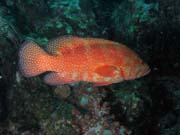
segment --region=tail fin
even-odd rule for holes
[[[42,73],[46,71],[47,68],[45,66],[47,62],[46,61],[47,53],[36,44],[35,42],[31,41],[25,41],[22,46],[19,52],[19,66],[20,70],[24,76],[28,77],[35,76]]]

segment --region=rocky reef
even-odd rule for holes
[[[98,135],[180,135],[180,120],[180,62],[180,1],[178,0],[80,0],[14,0],[2,0],[0,3],[0,99],[0,135]],[[41,77],[24,78],[19,71],[18,64],[18,51],[22,42],[28,39],[34,40],[39,43],[44,49],[49,39],[60,35],[75,35],[85,37],[98,37],[116,41],[126,44],[140,55],[151,66],[151,74],[139,79],[101,87],[93,87],[89,84],[80,82],[76,84],[53,86],[48,86],[43,83]]]

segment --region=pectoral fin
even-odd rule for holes
[[[94,70],[94,72],[101,76],[106,77],[113,77],[116,73],[118,70],[115,66],[111,65],[99,65],[101,66],[97,66]]]

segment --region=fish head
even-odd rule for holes
[[[147,63],[142,62],[141,64],[135,66],[134,74],[135,78],[139,78],[144,76],[148,74],[150,71],[150,69]]]
[[[124,76],[124,80],[131,80],[136,79],[142,77],[146,75],[151,71],[148,65],[149,64],[147,64],[142,61],[140,62],[135,64],[135,63],[130,66],[127,67],[129,68],[125,67],[128,68],[126,70],[126,74]]]

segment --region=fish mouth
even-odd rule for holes
[[[144,76],[148,74],[148,72],[149,74],[151,70],[147,64],[144,64],[143,67],[143,69],[141,70],[142,71],[137,74],[137,78],[143,77]]]

